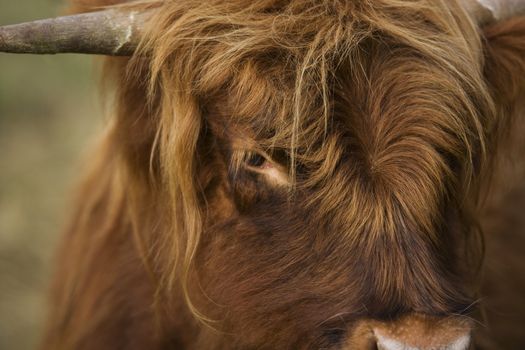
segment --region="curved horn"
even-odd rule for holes
[[[464,7],[476,22],[482,25],[511,18],[512,17],[521,15],[525,15],[525,0],[460,0]]]
[[[97,54],[117,56],[127,56],[132,55],[138,44],[142,34],[146,16],[144,12],[111,9],[102,11],[42,20],[0,27],[0,52],[42,54],[73,53]]]

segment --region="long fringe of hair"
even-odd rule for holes
[[[128,113],[148,119],[150,139],[136,152],[147,150],[148,182],[169,203],[161,240],[156,246],[166,250],[163,263],[167,264],[159,281],[160,285],[170,290],[180,283],[192,312],[199,318],[206,319],[192,304],[186,284],[201,238],[206,212],[198,173],[203,161],[198,158],[199,137],[205,125],[204,109],[212,96],[218,96],[227,91],[235,96],[227,96],[239,102],[234,106],[235,114],[254,127],[264,149],[279,148],[288,150],[290,157],[290,177],[294,179],[296,162],[318,164],[320,159],[331,160],[324,154],[316,154],[313,140],[322,140],[329,127],[331,115],[337,107],[333,102],[334,92],[337,88],[340,68],[349,63],[355,72],[366,70],[367,42],[392,44],[413,49],[421,56],[412,58],[440,68],[449,81],[429,82],[442,85],[441,93],[461,96],[454,106],[434,106],[443,118],[432,120],[436,129],[434,142],[445,142],[449,151],[461,162],[466,186],[489,164],[487,155],[493,142],[490,138],[491,130],[498,127],[493,100],[483,78],[484,54],[476,25],[470,21],[457,1],[433,0],[386,1],[303,0],[205,1],[197,0],[171,1],[145,0],[118,5],[143,9],[150,8],[154,13],[148,26],[146,38],[136,56],[129,62],[118,63],[123,78],[117,84],[121,97],[117,107],[120,120],[126,119]],[[262,66],[269,72],[274,65],[280,78],[272,81],[272,89],[259,89],[260,95],[251,95],[254,73]],[[136,234],[138,247],[147,263],[154,254],[143,231]],[[437,179],[443,174],[452,170],[435,156],[430,174]],[[356,72],[352,89],[368,91],[373,88]],[[146,95],[141,97],[142,104],[129,105],[128,91]],[[411,208],[411,212],[437,210],[437,203],[426,203],[427,208]],[[125,163],[128,184],[133,183],[133,169]],[[114,130],[111,137],[123,141],[124,131]],[[130,215],[141,216],[141,203],[131,203],[137,207]],[[122,191],[140,192],[140,184],[129,188],[121,187]],[[137,167],[141,158],[131,151],[127,159],[133,158]],[[430,232],[433,224],[428,218],[421,220]],[[261,118],[260,109],[266,109],[272,118]],[[325,164],[317,168],[329,172],[334,166]],[[105,0],[101,0],[100,5],[114,4]],[[428,80],[433,79],[433,72],[429,69]],[[144,198],[143,193],[137,193],[134,198]],[[140,231],[141,223],[135,223],[136,231]]]

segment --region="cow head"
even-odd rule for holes
[[[473,285],[482,247],[474,218],[481,183],[499,127],[493,96],[486,83],[482,42],[474,19],[487,20],[487,10],[453,1],[272,1],[164,1],[153,8],[136,56],[121,66],[119,114],[111,135],[114,150],[123,156],[137,231],[146,243],[142,248],[158,280],[163,308],[179,310],[175,296],[184,300],[189,311],[176,315],[192,314],[208,325],[182,338],[192,348],[248,348],[467,349],[472,325],[467,316],[477,299]]]

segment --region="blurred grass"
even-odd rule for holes
[[[102,120],[96,88],[98,78],[93,69],[93,58],[77,55],[34,56],[0,54],[0,349],[35,349],[41,335],[46,309],[46,293],[50,281],[53,252],[65,220],[65,214],[73,185],[79,176],[77,172],[81,164],[82,158],[95,134],[101,129]],[[0,24],[8,24],[59,15],[64,11],[65,0],[0,0]]]

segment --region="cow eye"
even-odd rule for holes
[[[268,167],[270,163],[267,160],[264,156],[255,152],[248,152],[246,155],[245,159],[245,163],[248,167],[255,168],[259,168]]]
[[[264,176],[267,181],[271,184],[279,186],[287,186],[289,182],[287,173],[285,168],[280,164],[274,160],[267,156],[258,152],[248,151],[244,153],[243,161],[245,168],[251,172]]]

